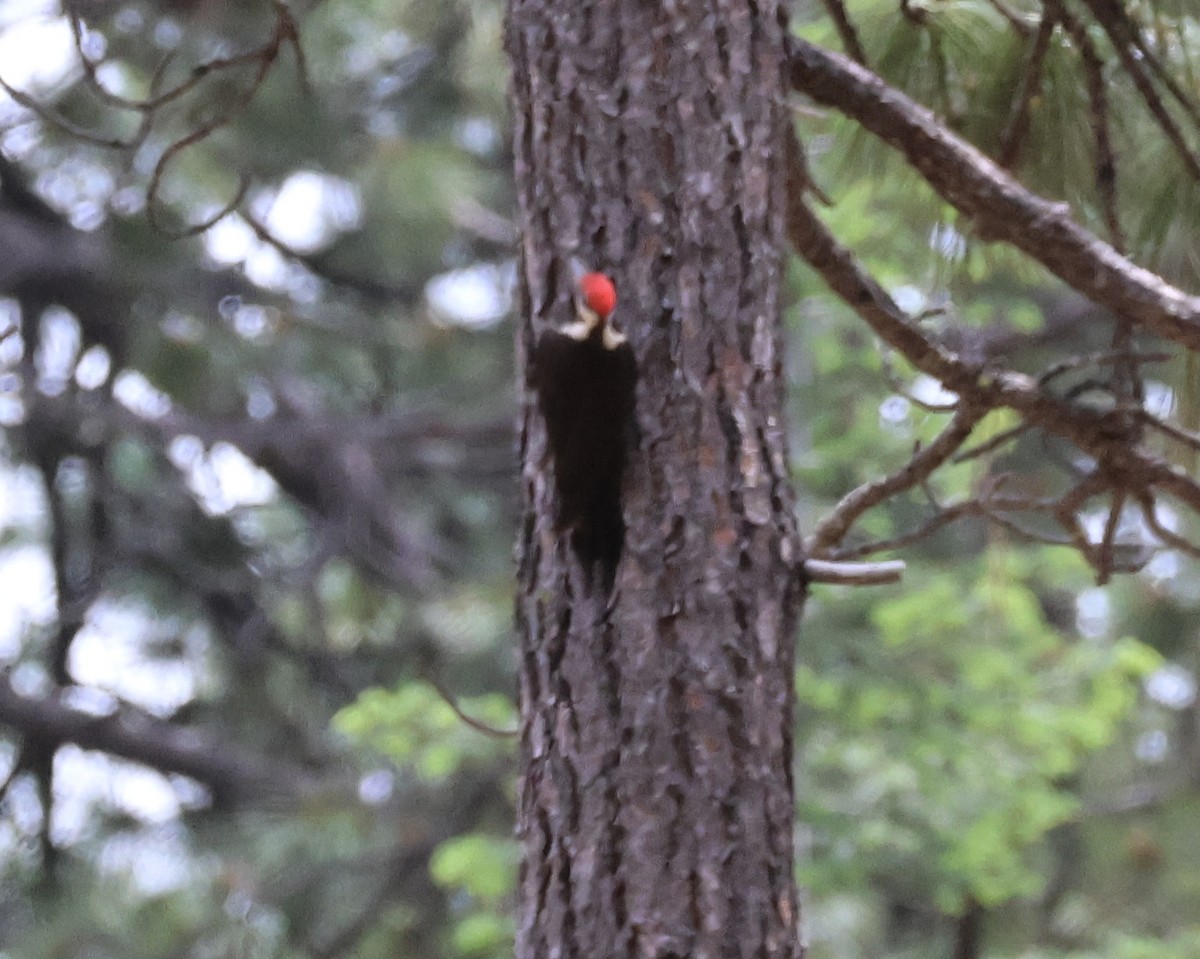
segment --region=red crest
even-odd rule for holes
[[[579,281],[579,288],[585,305],[602,318],[607,318],[615,308],[617,297],[615,286],[610,278],[602,273],[591,272],[582,276]]]

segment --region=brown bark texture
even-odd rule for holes
[[[803,592],[785,443],[779,317],[785,203],[785,26],[776,1],[510,0],[506,40],[513,70],[514,147],[522,240],[522,317],[517,336],[521,397],[521,482],[525,514],[518,547],[521,731],[518,957],[790,957],[800,955],[793,870],[792,693],[793,645]],[[627,537],[611,598],[594,589],[554,522],[553,462],[527,373],[538,333],[571,317],[568,262],[572,255],[615,276],[620,296],[616,317],[637,356],[636,439],[622,492]]]

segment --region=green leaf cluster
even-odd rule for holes
[[[511,954],[514,931],[511,899],[519,854],[517,843],[512,839],[473,833],[456,837],[439,845],[430,862],[431,874],[438,885],[448,890],[461,892],[470,898],[457,911],[450,940],[457,954],[467,957],[499,957]]]
[[[333,718],[334,729],[357,743],[413,771],[423,779],[432,782],[448,780],[466,766],[489,765],[511,754],[506,742],[487,736],[467,726],[434,688],[425,682],[407,682],[393,690],[374,688],[364,691],[354,703],[341,709]],[[469,716],[496,728],[511,729],[516,725],[512,701],[499,694],[463,698],[458,705]]]
[[[991,906],[1038,892],[1045,880],[1035,853],[1047,833],[1078,814],[1079,800],[1071,785],[1089,756],[1111,744],[1138,700],[1138,682],[1156,667],[1160,657],[1132,638],[1113,643],[1071,641],[1048,623],[1033,585],[1045,570],[1028,554],[993,544],[982,566],[957,572],[927,569],[908,574],[903,595],[876,603],[861,638],[801,659],[796,673],[803,735],[800,750],[802,818],[814,824],[813,855],[801,875],[819,889],[886,874],[916,899],[931,897],[947,913],[959,913],[969,901]]]

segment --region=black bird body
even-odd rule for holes
[[[598,569],[605,592],[610,592],[623,546],[625,531],[621,499],[623,478],[634,435],[634,405],[636,369],[632,348],[607,321],[607,315],[590,310],[586,299],[578,305],[580,320],[560,330],[546,330],[539,338],[532,355],[531,383],[537,394],[553,459],[557,502],[556,529],[571,536],[571,544],[586,574],[593,577]]]

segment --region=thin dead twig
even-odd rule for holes
[[[936,513],[922,524],[894,537],[849,547],[831,549],[823,558],[835,561],[848,561],[881,552],[896,550],[922,541],[953,522],[966,517],[983,517],[1027,540],[1056,545],[1069,545],[1070,541],[1029,529],[1004,515],[1008,511],[1047,512],[1053,504],[1044,500],[1010,496],[1002,497],[987,493],[945,506],[939,506]]]
[[[322,279],[337,286],[346,288],[368,297],[386,299],[410,304],[416,302],[422,294],[421,287],[411,287],[385,283],[374,278],[353,274],[333,267],[320,256],[299,250],[278,237],[249,210],[239,209],[239,214],[259,239]]]
[[[987,440],[974,446],[956,453],[950,461],[956,465],[985,455],[1016,439],[1032,428],[1030,423],[1021,423],[1004,430]]]
[[[927,412],[942,414],[952,413],[958,406],[958,400],[945,403],[936,403],[920,399],[907,387],[903,384],[892,363],[891,352],[885,348],[882,352],[882,359],[881,368],[885,379],[894,392],[915,406]]]
[[[1079,52],[1084,71],[1090,106],[1090,121],[1095,145],[1096,185],[1112,244],[1117,250],[1123,250],[1124,239],[1117,212],[1116,178],[1117,174],[1116,161],[1110,134],[1108,99],[1103,60],[1096,50],[1087,31],[1059,0],[1051,0],[1051,6],[1059,17]]]
[[[192,93],[207,79],[221,73],[246,67],[256,67],[251,83],[232,98],[231,105],[169,144],[159,157],[151,174],[146,193],[147,218],[156,229],[174,238],[193,236],[203,232],[240,206],[249,188],[249,180],[241,175],[234,197],[214,214],[200,222],[178,230],[165,226],[158,208],[162,183],[170,166],[180,154],[227,126],[243,111],[257,93],[285,47],[291,47],[295,55],[300,86],[305,95],[311,91],[306,58],[296,20],[285,0],[273,0],[275,23],[271,34],[260,46],[238,54],[204,61],[193,68],[187,78],[162,92],[161,87],[172,59],[169,54],[160,61],[152,76],[149,97],[134,99],[113,92],[101,80],[99,73],[102,62],[93,59],[87,51],[87,27],[78,12],[68,9],[68,19],[87,88],[103,103],[115,109],[135,112],[142,116],[137,131],[130,139],[102,138],[78,127],[0,79],[0,85],[17,101],[43,119],[82,141],[114,149],[132,150],[144,142],[162,108]]]
[[[1130,22],[1120,5],[1102,0],[1081,0],[1106,33],[1123,67],[1142,97],[1147,109],[1192,176],[1200,180],[1200,159],[1187,143],[1182,132],[1154,87],[1152,77],[1145,64],[1147,51],[1138,38],[1140,31]],[[1062,7],[1060,0],[1053,0],[1057,6]]]
[[[1139,352],[1126,349],[1103,351],[1070,357],[1049,366],[1038,376],[1038,383],[1042,386],[1049,385],[1053,380],[1068,372],[1089,367],[1131,362],[1139,365],[1149,363],[1166,362],[1174,358],[1174,354],[1162,351],[1152,352]]]
[[[1152,498],[1142,493],[1136,497],[1145,522],[1153,534],[1163,543],[1168,546],[1195,558],[1200,558],[1200,547],[1176,533],[1166,528],[1158,518],[1156,506]]]
[[[1021,36],[1028,37],[1033,31],[1032,25],[1003,0],[990,0],[991,5]]]
[[[1119,408],[1100,411],[1054,394],[1037,380],[1011,371],[967,365],[921,329],[834,238],[801,197],[790,197],[789,228],[794,247],[839,295],[888,343],[917,368],[941,381],[978,415],[1002,406],[1017,411],[1028,428],[1040,428],[1046,435],[1061,437],[1092,460],[1092,477],[1082,489],[1097,493],[1110,488],[1131,491],[1156,487],[1175,496],[1200,514],[1200,483],[1140,447],[1139,411]],[[997,516],[1010,508],[1051,512],[1070,536],[1070,540],[1094,566],[1096,557],[1073,512],[1078,505],[1069,498],[1059,504],[1026,501],[1008,505],[989,495],[989,502],[969,501],[944,509],[924,526],[894,539],[840,550],[827,546],[818,554],[821,559],[852,559],[915,542],[962,515],[984,515],[1022,535],[1051,541]],[[869,485],[847,496],[843,516],[852,520],[861,514],[859,498],[876,496]],[[833,544],[845,534],[842,515],[837,508],[819,535]],[[1060,366],[1063,371],[1110,358],[1106,355],[1074,359]],[[1112,384],[1096,380],[1083,385],[1112,391]],[[1117,543],[1113,543],[1112,569],[1119,568]]]
[[[458,719],[471,728],[486,735],[496,738],[512,738],[519,734],[519,729],[502,729],[491,725],[469,715],[462,709],[454,695],[442,682],[427,670],[422,677],[449,707]]]
[[[1159,431],[1194,450],[1200,451],[1200,435],[1186,430],[1157,417],[1144,410],[1140,410],[1138,414],[1143,423]]]
[[[846,10],[842,0],[821,0],[833,22],[847,55],[859,63],[866,65],[867,59],[856,30]]]
[[[957,410],[951,422],[934,440],[930,445],[916,452],[902,468],[889,476],[863,485],[848,493],[818,525],[806,544],[806,553],[822,557],[825,551],[841,542],[852,526],[866,511],[898,493],[922,483],[935,469],[946,461],[965,441],[987,410],[963,404]]]
[[[893,560],[878,562],[843,562],[815,559],[807,559],[803,565],[807,581],[828,584],[859,586],[891,584],[900,581],[907,565],[901,560]]]
[[[1048,11],[1043,16],[1033,40],[1027,64],[1022,76],[1020,91],[1006,129],[1001,137],[998,161],[1004,168],[1012,168],[1018,159],[1029,128],[1031,104],[1040,91],[1044,64],[1057,21],[1055,16]]]

